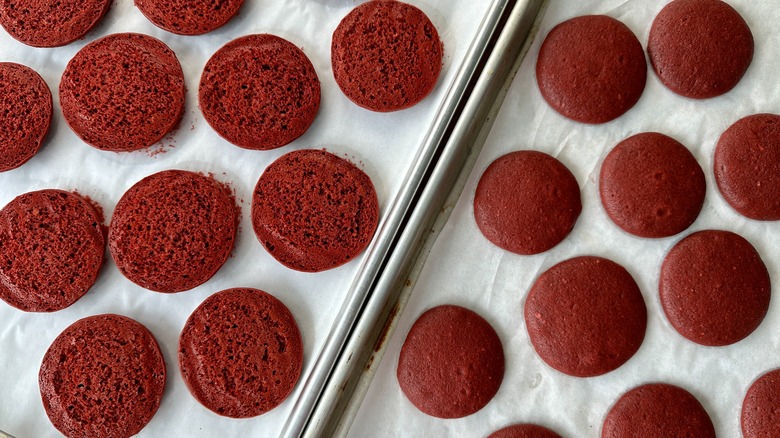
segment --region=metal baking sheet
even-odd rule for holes
[[[680,238],[701,229],[727,229],[743,235],[757,248],[770,272],[775,294],[780,280],[780,260],[777,243],[780,233],[779,223],[751,221],[731,210],[715,188],[711,156],[719,135],[736,119],[759,112],[780,113],[774,74],[780,55],[776,26],[780,13],[771,1],[729,0],[750,25],[757,44],[753,63],[738,87],[722,97],[697,102],[671,93],[649,70],[646,90],[637,105],[620,119],[604,125],[588,126],[564,119],[545,104],[536,86],[534,67],[541,40],[554,25],[566,19],[585,14],[605,14],[625,22],[645,48],[650,24],[667,0],[618,0],[569,2],[562,0],[550,0],[536,37],[511,86],[480,151],[480,140],[447,201],[432,198],[431,207],[440,214],[432,228],[425,224],[422,256],[402,271],[397,284],[403,292],[398,306],[391,310],[404,309],[389,327],[397,326],[388,337],[381,361],[354,421],[348,436],[486,436],[507,424],[533,422],[551,427],[563,436],[599,437],[604,416],[616,399],[628,389],[646,382],[662,381],[683,386],[698,397],[712,418],[719,436],[739,436],[739,413],[746,388],[760,375],[780,365],[774,353],[778,347],[777,329],[780,325],[780,303],[773,299],[766,317],[760,327],[746,339],[731,346],[715,348],[699,346],[681,337],[666,321],[657,296],[658,274],[663,257]],[[563,375],[547,366],[532,350],[521,315],[526,293],[538,274],[564,259],[585,254],[604,256],[624,265],[637,280],[648,308],[648,327],[644,343],[635,356],[619,369],[603,376],[584,379]],[[400,391],[395,376],[399,350],[412,323],[427,309],[446,302],[472,308],[492,322],[504,344],[507,367],[503,383],[496,397],[481,411],[463,419],[445,420],[430,418],[413,407]],[[690,229],[677,236],[655,240],[640,239],[624,233],[608,220],[598,198],[598,170],[605,154],[622,139],[642,131],[659,131],[675,137],[691,150],[706,174],[708,185],[703,212]],[[497,157],[520,148],[540,150],[556,156],[571,169],[581,185],[584,209],[572,233],[563,243],[547,253],[529,257],[510,254],[488,243],[474,224],[472,206],[475,187],[484,169]],[[445,170],[448,160],[438,162]]]
[[[155,27],[127,0],[116,0],[102,23],[82,40],[62,48],[42,49],[26,47],[0,30],[1,60],[23,63],[41,73],[55,96],[55,115],[49,136],[40,153],[21,168],[0,174],[0,206],[22,193],[45,188],[76,190],[101,204],[108,220],[119,197],[140,178],[165,169],[177,168],[209,173],[233,186],[243,214],[234,254],[212,280],[190,291],[168,295],[140,289],[122,276],[109,257],[94,287],[72,307],[52,314],[24,313],[0,302],[0,429],[17,437],[58,436],[43,412],[36,377],[42,356],[55,337],[75,320],[94,314],[112,312],[129,316],[149,327],[161,345],[169,376],[160,410],[139,436],[296,436],[298,431],[286,422],[306,415],[307,397],[319,393],[321,369],[327,371],[335,358],[327,353],[344,340],[337,324],[357,315],[361,306],[347,299],[363,292],[360,279],[373,276],[401,222],[396,219],[404,212],[403,199],[417,170],[431,160],[436,143],[427,141],[431,133],[450,121],[445,115],[447,104],[459,91],[457,78],[482,20],[496,1],[437,0],[409,1],[427,13],[439,31],[446,50],[442,75],[433,93],[419,105],[400,112],[381,114],[364,110],[346,100],[333,80],[330,65],[330,35],[342,17],[360,2],[349,0],[247,0],[236,18],[223,28],[204,36],[190,37],[173,35]],[[300,381],[290,398],[272,412],[251,419],[237,420],[220,417],[200,405],[188,392],[178,372],[176,349],[179,333],[189,313],[209,295],[223,289],[240,286],[261,288],[285,301],[299,322],[304,342],[304,370]],[[316,274],[294,272],[282,267],[264,251],[252,232],[249,216],[252,188],[265,167],[285,152],[305,148],[323,148],[354,161],[370,175],[378,191],[382,216],[378,236],[361,258],[340,268]],[[59,112],[56,89],[66,64],[83,45],[107,34],[126,31],[146,33],[162,40],[175,51],[183,67],[188,90],[185,113],[178,130],[147,151],[125,154],[104,153],[87,146],[70,131]],[[274,33],[300,46],[313,62],[322,84],[322,108],[310,130],[293,144],[273,151],[247,151],[228,144],[210,129],[197,108],[196,92],[202,66],[217,49],[234,38],[253,33]]]

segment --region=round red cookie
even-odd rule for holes
[[[37,312],[51,312],[63,309],[73,304],[87,292],[95,282],[103,262],[105,242],[100,219],[92,205],[79,195],[65,191],[50,189],[26,193],[17,197],[0,210],[0,298],[12,306],[24,311]]]
[[[273,409],[284,401],[296,385],[302,369],[303,355],[302,339],[294,317],[283,303],[269,294],[260,290],[243,288],[225,290],[208,297],[189,317],[182,331],[179,342],[178,357],[182,377],[193,396],[204,406],[220,415],[236,418],[245,418],[260,415]]]
[[[155,25],[170,32],[182,35],[198,35],[207,33],[224,25],[235,15],[243,4],[244,0],[203,1],[199,0],[135,0],[135,4],[144,15]]]
[[[252,206],[252,221],[254,230],[260,242],[275,259],[289,268],[306,272],[317,272],[337,267],[355,258],[368,246],[378,225],[379,209],[377,195],[369,176],[350,162],[322,150],[299,150],[284,155],[269,165],[259,179],[254,191]]]
[[[111,0],[0,0],[0,24],[12,37],[25,44],[36,47],[56,47],[65,45],[83,37],[89,31],[96,26],[109,9]]]
[[[496,394],[503,380],[505,367],[504,353],[500,339],[491,325],[477,313],[462,307],[451,305],[443,305],[428,310],[419,317],[410,330],[401,349],[397,370],[397,379],[401,389],[412,404],[426,414],[440,418],[458,418],[470,415],[482,409]]]
[[[630,29],[618,20],[602,15],[591,15],[573,18],[559,24],[550,31],[541,46],[536,65],[536,77],[541,94],[551,107],[565,117],[582,123],[597,124],[608,122],[622,115],[637,103],[645,87],[647,75],[647,67],[642,46]]]
[[[59,87],[60,102],[65,119],[74,132],[85,142],[98,149],[110,151],[132,151],[148,147],[161,139],[173,129],[181,119],[184,109],[185,86],[182,69],[173,51],[160,41],[150,36],[131,33],[111,34],[89,44],[80,50],[68,64],[63,74]]]
[[[160,405],[166,381],[166,368],[160,349],[153,335],[143,325],[132,319],[114,314],[105,314],[80,319],[64,330],[54,341],[44,356],[39,373],[39,386],[44,407],[52,424],[67,437],[129,437],[140,432],[153,417]]]
[[[666,437],[670,438],[679,437],[715,438],[714,426],[707,412],[698,400],[686,390],[672,385],[660,383],[652,383],[637,387],[622,395],[608,413],[603,424],[601,438]]]
[[[231,41],[217,51],[208,61],[202,74],[199,87],[199,104],[205,119],[219,135],[236,146],[256,150],[267,150],[287,145],[305,133],[312,124],[319,109],[321,92],[319,80],[312,64],[303,51],[291,43],[277,36],[266,34],[245,36]]]
[[[474,215],[477,226],[487,239],[501,248],[514,253],[526,255],[541,253],[554,247],[570,233],[582,209],[579,187],[575,178],[569,170],[555,158],[538,151],[518,151],[504,155],[490,164],[481,177],[476,189],[474,201]]]
[[[754,382],[747,391],[742,407],[741,416],[741,427],[744,438],[752,438],[775,437],[780,436],[780,396],[780,370],[773,370],[763,375]]]
[[[28,67],[19,64],[8,62],[0,62],[0,126],[4,129],[0,129],[0,172],[11,170],[22,165],[38,152],[48,132],[52,116],[52,96],[46,83],[38,73]]]
[[[780,116],[772,114],[757,114],[741,119],[729,127],[721,136],[715,149],[714,162],[715,179],[721,193],[730,206],[745,217],[758,220],[780,220]]]
[[[344,17],[332,35],[331,58],[334,77],[342,92],[355,104],[372,111],[387,112],[405,109],[415,105],[431,93],[437,83],[442,66],[443,47],[436,29],[424,12],[412,5],[394,0],[376,0],[362,3]]]
[[[606,157],[601,168],[599,189],[602,204],[611,220],[626,232],[642,237],[655,238],[672,236],[688,228],[697,218],[703,205],[706,189],[706,183],[703,171],[690,151],[677,141],[660,133],[649,132],[635,135],[619,143]]]
[[[759,326],[768,310],[771,289],[769,273],[760,256],[749,242],[737,234],[726,231],[705,230],[691,234],[677,243],[668,253],[661,267],[659,286],[660,300],[664,311],[671,325],[684,337],[699,344],[709,346],[722,346],[735,343],[745,338]]]
[[[753,36],[747,24],[737,11],[722,0],[676,0],[667,4],[656,17],[650,30],[647,50],[652,67],[663,84],[677,94],[694,99],[704,99],[721,95],[733,89],[744,75],[752,61],[754,48]]]
[[[233,249],[239,218],[236,204],[230,188],[209,177],[182,170],[167,170],[144,178],[129,189],[118,202],[111,220],[108,238],[111,255],[122,274],[136,284],[150,290],[169,293],[188,290],[204,283],[214,275],[225,262]]]
[[[489,435],[488,438],[561,438],[560,435],[544,427],[532,424],[518,424],[503,428]]]
[[[604,374],[620,367],[636,353],[643,341],[647,322],[647,312],[641,292],[631,275],[621,266],[607,259],[590,256],[582,256],[563,261],[541,274],[532,287],[526,299],[524,311],[526,326],[532,345],[541,358],[551,367],[566,374],[577,377],[590,377]]]

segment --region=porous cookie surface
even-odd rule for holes
[[[235,15],[243,4],[244,0],[227,0],[213,1],[191,0],[135,0],[135,4],[146,17],[157,26],[170,32],[183,35],[198,35],[207,33],[224,25]]]
[[[743,402],[741,413],[741,428],[744,438],[756,438],[780,436],[780,396],[780,370],[773,370],[759,377],[748,389]]]
[[[696,220],[704,202],[706,183],[703,171],[691,153],[682,144],[663,134],[649,132],[635,135],[619,143],[606,157],[601,167],[599,188],[602,204],[611,220],[622,229],[637,236],[653,238],[670,236],[685,230]]]
[[[333,34],[331,52],[331,58],[334,77],[342,91],[351,101],[364,108],[375,111],[386,112],[400,110],[413,106],[430,94],[437,82],[441,70],[443,48],[436,29],[424,12],[414,6],[394,0],[379,0],[366,2],[352,10],[341,22]]]
[[[659,285],[660,300],[664,311],[671,325],[682,335],[692,341],[703,345],[718,346],[728,345],[742,340],[755,330],[763,320],[768,310],[771,290],[769,273],[760,256],[751,244],[741,236],[727,231],[706,230],[694,233],[681,240],[669,251],[662,264]]]
[[[11,36],[25,44],[36,47],[55,47],[65,45],[82,37],[89,31],[96,26],[109,9],[111,0],[0,0],[0,23]]]
[[[488,438],[561,438],[560,435],[544,427],[532,424],[518,424],[516,425],[509,426],[495,432],[488,436]]]
[[[729,127],[721,136],[715,149],[714,162],[715,179],[721,193],[731,207],[741,214],[749,218],[759,220],[780,220],[780,116],[772,114],[757,114],[741,119]]]
[[[536,65],[536,77],[541,94],[551,107],[564,116],[576,121],[593,124],[604,123],[619,117],[636,104],[644,89],[647,76],[647,66],[641,45],[631,30],[618,20],[602,15],[591,15],[573,18],[558,25],[549,32],[541,46]]]
[[[582,209],[579,187],[575,178],[567,168],[555,158],[538,151],[516,151],[498,158],[485,170],[477,186],[474,199],[474,215],[476,223],[483,235],[494,244],[505,250],[526,255],[541,253],[557,245],[570,233]]]
[[[35,312],[52,312],[68,307],[84,295],[95,282],[103,261],[105,245],[101,222],[92,206],[80,196],[70,192],[50,189],[26,193],[15,198],[0,211],[0,299],[21,310]]]
[[[428,310],[419,317],[410,330],[401,349],[397,371],[397,379],[402,390],[411,403],[426,414],[441,418],[459,418],[478,412],[494,397],[500,386],[504,375],[504,353],[500,339],[490,324],[475,312],[459,306],[443,305]]]
[[[653,383],[637,387],[622,395],[608,413],[603,424],[601,438],[661,437],[682,438],[688,437],[712,438],[716,436],[713,424],[707,412],[698,400],[686,390],[669,384]]]
[[[532,345],[541,358],[550,366],[566,374],[578,377],[587,377],[601,375],[616,369],[630,359],[639,348],[644,338],[647,321],[647,312],[641,292],[631,275],[621,266],[609,260],[597,257],[585,256],[566,260],[545,271],[535,282],[527,296],[524,311],[526,326]]]
[[[68,64],[63,74],[59,87],[60,102],[65,119],[74,132],[85,142],[98,149],[112,151],[131,151],[148,147],[161,139],[177,125],[183,115],[185,90],[182,68],[173,51],[160,41],[150,36],[131,33],[120,33],[110,35],[93,42],[81,49]]]
[[[229,289],[210,296],[189,317],[180,336],[178,358],[183,378],[193,396],[207,408],[221,415],[237,418],[253,417],[273,409],[284,401],[297,383],[302,368],[303,354],[302,340],[295,319],[283,303],[265,292],[254,289]]]
[[[299,150],[284,155],[269,165],[259,179],[254,191],[252,205],[252,221],[254,230],[260,242],[273,257],[285,266],[299,271],[316,272],[334,268],[350,261],[360,254],[371,241],[378,224],[379,210],[376,192],[370,178],[352,163],[322,150]]]
[[[39,386],[44,407],[52,424],[67,437],[129,437],[138,433],[152,418],[160,405],[166,379],[166,368],[160,349],[153,335],[141,324],[127,317],[111,314],[86,317],[77,321],[63,331],[54,341],[44,356],[39,373]]]
[[[304,134],[313,122],[319,109],[321,92],[319,80],[312,64],[303,51],[288,41],[274,35],[260,34],[245,36],[231,41],[217,51],[206,64],[199,84],[199,103],[205,119],[218,134],[233,144],[246,149],[263,150],[273,149],[286,145]]]
[[[689,98],[702,99],[721,95],[734,88],[746,72],[753,58],[754,42],[750,29],[741,15],[723,0],[676,0],[667,4],[656,17],[651,27],[647,49],[652,67],[663,84],[676,93]]]
[[[232,251],[237,231],[238,213],[234,198],[229,188],[210,177],[183,170],[168,170],[146,177],[131,187],[118,202],[111,220],[108,239],[110,252],[117,266],[124,276],[140,286],[158,292],[178,292],[191,289],[209,280],[225,262]]]
[[[38,73],[28,67],[19,64],[7,62],[0,62],[0,130],[0,173],[20,166],[26,162],[38,152],[48,132],[52,116],[52,96],[46,83]]]

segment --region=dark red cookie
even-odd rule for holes
[[[688,228],[697,218],[703,205],[706,189],[706,183],[703,171],[690,151],[674,139],[659,133],[648,132],[635,135],[619,143],[606,157],[601,168],[599,189],[602,204],[611,220],[626,232],[642,237],[655,238],[672,236]]]
[[[414,6],[394,0],[376,0],[361,4],[344,17],[332,35],[331,58],[334,77],[342,92],[354,103],[372,111],[387,112],[405,109],[415,105],[429,95],[436,85],[441,71],[443,47],[436,29],[424,12]]]
[[[38,73],[28,67],[19,64],[7,62],[0,62],[0,128],[0,172],[2,172],[19,167],[37,153],[48,132],[52,116],[52,96],[46,83]]]
[[[244,0],[226,0],[216,1],[188,0],[135,0],[135,4],[144,15],[155,25],[170,32],[182,35],[198,35],[207,33],[224,25],[235,15],[243,4]]]
[[[741,427],[744,438],[753,438],[776,437],[780,436],[780,396],[780,370],[773,370],[763,375],[754,382],[747,391],[742,407],[741,416]]]
[[[503,428],[491,434],[488,438],[561,438],[560,435],[544,427],[532,424],[518,424]]]
[[[12,37],[25,44],[36,47],[54,47],[66,45],[82,37],[98,24],[109,8],[111,0],[0,0],[0,23]]]
[[[83,47],[68,64],[63,74],[59,87],[60,101],[65,119],[76,134],[87,143],[98,149],[112,151],[131,151],[148,147],[161,139],[177,125],[183,115],[185,90],[182,68],[173,51],[160,41],[150,36],[130,33],[108,35]]]
[[[180,336],[178,359],[183,378],[193,396],[204,406],[220,415],[236,418],[245,418],[260,415],[271,410],[283,402],[295,387],[302,369],[303,351],[301,336],[294,317],[283,303],[269,294],[260,290],[243,288],[225,290],[208,297],[188,318]]]
[[[103,261],[105,246],[102,225],[95,210],[85,199],[74,193],[51,189],[26,193],[15,198],[0,211],[0,299],[21,310],[33,312],[53,312],[70,306],[85,294],[95,282]]]
[[[668,253],[661,267],[659,286],[660,300],[664,311],[671,325],[684,337],[699,344],[709,346],[722,346],[735,343],[745,338],[759,326],[768,310],[771,289],[769,274],[759,254],[749,242],[737,234],[726,231],[705,230],[691,234],[677,243]]]
[[[397,379],[401,389],[412,404],[426,414],[440,418],[458,418],[468,416],[482,409],[496,394],[503,380],[505,365],[503,348],[500,339],[491,325],[477,313],[462,307],[451,305],[443,305],[428,310],[419,317],[410,330],[401,349],[397,371]]]
[[[181,170],[168,170],[148,176],[134,185],[122,196],[115,209],[111,220],[108,237],[110,252],[120,271],[129,279],[140,286],[154,291],[170,293],[188,290],[204,283],[214,275],[225,262],[233,249],[239,219],[235,201],[230,189],[212,178]]]
[[[494,244],[505,250],[524,255],[537,254],[551,249],[563,240],[571,231],[582,209],[579,187],[575,178],[569,170],[555,158],[538,151],[518,151],[504,155],[493,162],[484,172],[477,186],[474,201],[474,214],[476,223],[483,235]]]
[[[718,0],[675,0],[665,6],[655,18],[650,31],[647,50],[652,67],[663,84],[675,93],[694,99],[704,99],[721,95],[733,89],[746,72],[753,58],[754,44],[752,33],[741,15],[725,2]]]
[[[646,437],[685,438],[689,437],[706,438],[715,438],[714,426],[707,412],[698,400],[686,390],[669,384],[655,383],[638,386],[621,396],[605,417],[601,438],[627,438]]]
[[[721,193],[731,207],[741,214],[749,218],[759,220],[780,220],[780,116],[772,114],[758,114],[743,118],[732,125],[722,134],[715,149],[714,162],[715,179]]]
[[[536,77],[541,94],[554,110],[566,117],[579,122],[594,124],[609,122],[625,113],[637,103],[644,89],[647,75],[647,67],[642,46],[631,30],[618,20],[603,15],[580,16],[566,21],[553,28],[542,43],[536,65]]]
[[[526,299],[524,311],[526,326],[532,345],[541,358],[551,367],[566,374],[578,377],[590,377],[604,374],[618,368],[631,358],[641,345],[644,338],[647,320],[647,312],[641,292],[631,275],[621,266],[607,259],[590,256],[583,256],[570,259],[557,264],[542,274],[533,285]]]
[[[64,330],[54,341],[43,358],[39,374],[39,386],[44,407],[52,424],[67,437],[129,437],[138,433],[153,417],[160,405],[166,379],[166,368],[160,349],[153,335],[143,325],[132,319],[114,314],[105,314],[80,319]]]
[[[205,118],[211,127],[222,137],[233,144],[246,149],[267,150],[287,145],[305,133],[313,122],[320,106],[320,84],[314,67],[303,51],[291,43],[277,36],[266,34],[243,36],[228,43],[217,51],[207,63],[202,74],[199,89],[199,104]]]
[[[360,254],[369,244],[378,225],[379,209],[377,196],[370,178],[352,163],[322,150],[299,150],[284,155],[269,165],[259,179],[253,194],[252,211],[253,228],[260,242],[275,259],[289,268],[306,272],[316,272],[334,268],[348,262]]]

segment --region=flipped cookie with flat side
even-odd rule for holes
[[[694,99],[706,99],[724,94],[734,88],[744,75],[752,61],[754,50],[754,40],[749,27],[737,11],[722,0],[676,0],[667,4],[656,17],[650,30],[647,50],[652,68],[663,84],[677,94]]]
[[[42,77],[36,72],[28,67],[19,64],[8,62],[0,62],[0,124],[3,128],[0,132],[0,172],[17,168],[26,162],[38,152],[49,130],[53,111],[51,92]]]
[[[204,1],[200,0],[135,0],[135,4],[144,15],[156,26],[173,33],[183,35],[199,35],[207,33],[224,25],[238,12],[244,1],[240,0]]]
[[[103,262],[105,246],[102,224],[97,213],[89,202],[77,194],[60,190],[47,189],[23,194],[14,199],[0,211],[0,299],[21,310],[31,312],[51,312],[63,309],[73,304],[87,292],[95,282]]]
[[[442,68],[443,47],[436,29],[424,12],[414,6],[394,0],[375,0],[359,5],[343,18],[332,37],[331,56],[334,77],[342,92],[354,103],[369,110],[380,112],[398,111],[416,105],[432,92],[437,82]]]
[[[111,0],[0,0],[0,23],[13,38],[25,44],[36,47],[56,47],[65,45],[81,38],[99,23],[110,7]]]
[[[59,87],[60,102],[63,114],[69,126],[84,141],[97,149],[117,152],[143,149],[159,141],[179,123],[184,110],[185,89],[182,68],[173,51],[161,41],[146,35],[130,33],[119,33],[110,35],[90,43],[80,50],[68,64],[63,74]]]
[[[146,327],[131,318],[113,314],[103,314],[78,320],[63,331],[50,346],[43,358],[39,374],[39,386],[44,408],[52,424],[67,437],[129,437],[140,432],[155,414],[160,405],[166,381],[166,370],[164,360],[156,340]]]
[[[411,403],[421,411],[429,415],[440,418],[458,418],[470,415],[482,409],[496,394],[503,380],[505,365],[503,348],[500,339],[491,325],[477,313],[459,306],[443,305],[428,310],[419,317],[410,330],[401,349],[397,370],[397,379],[401,389]]]
[[[547,35],[541,46],[536,65],[536,79],[542,96],[553,109],[565,117],[580,122],[592,124],[606,123],[619,117],[635,105],[641,96],[646,84],[647,68],[643,50],[638,40],[628,27],[616,19],[601,15],[592,15],[573,18],[557,25]]]
[[[189,317],[180,336],[178,354],[179,366],[184,380],[192,395],[204,406],[220,415],[236,418],[245,418],[260,415],[271,410],[283,402],[295,387],[301,373],[303,358],[303,347],[300,333],[294,317],[283,303],[269,294],[260,290],[243,288],[225,290],[208,297]]]
[[[303,51],[288,41],[269,33],[245,36],[231,41],[218,50],[208,61],[201,76],[198,94],[199,104],[205,119],[219,135],[234,145],[247,149],[258,150],[269,150],[287,145],[305,133],[312,124],[319,109],[321,90],[319,80],[312,64]]]
[[[357,257],[369,244],[378,225],[379,209],[377,195],[372,182],[368,175],[347,160],[322,150],[299,150],[284,155],[269,165],[259,179],[254,190],[252,205],[252,221],[254,230],[259,241],[276,260],[291,269],[307,272],[317,272],[338,267]]]
[[[169,293],[189,290],[209,280],[225,262],[233,249],[239,219],[236,204],[230,188],[210,177],[183,170],[168,170],[148,176],[131,187],[119,200],[110,223],[108,239],[110,252],[117,266],[125,277],[140,286],[153,291]]]

